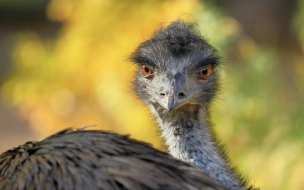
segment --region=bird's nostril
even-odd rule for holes
[[[185,93],[184,92],[180,92],[178,95],[179,98],[181,98],[185,97]]]
[[[164,97],[165,95],[165,93],[160,93],[160,96]]]

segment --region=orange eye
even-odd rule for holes
[[[153,74],[153,72],[152,68],[146,65],[142,65],[142,67],[141,71],[143,76],[147,77]]]
[[[199,76],[202,78],[206,79],[211,75],[212,67],[210,64],[208,65],[207,65],[201,68],[199,72]]]

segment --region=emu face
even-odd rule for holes
[[[137,64],[138,69],[134,83],[135,90],[138,96],[147,104],[158,104],[167,110],[177,110],[183,107],[200,104],[201,105],[207,105],[214,96],[218,86],[216,69],[219,59],[216,54],[216,50],[209,45],[200,35],[192,24],[181,21],[175,21],[165,28],[162,27],[153,34],[152,38],[142,43],[131,56],[131,60]]]

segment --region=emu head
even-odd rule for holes
[[[155,106],[158,104],[166,110],[182,110],[190,106],[197,105],[203,105],[207,106],[214,96],[218,88],[218,75],[216,71],[218,66],[219,58],[216,54],[216,50],[205,41],[192,23],[188,23],[183,21],[177,20],[166,27],[162,27],[153,34],[152,38],[140,44],[131,57],[131,61],[137,65],[137,71],[134,83],[134,89],[137,94],[146,104]]]

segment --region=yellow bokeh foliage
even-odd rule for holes
[[[10,98],[14,104],[18,106],[23,117],[27,119],[35,132],[42,137],[66,127],[78,127],[86,125],[95,125],[99,128],[118,132],[124,134],[130,134],[136,138],[150,142],[159,147],[159,139],[155,138],[156,134],[153,120],[141,102],[137,101],[131,89],[132,78],[135,67],[128,61],[128,57],[135,47],[144,40],[149,38],[155,29],[162,23],[166,24],[180,17],[185,13],[192,13],[199,5],[196,0],[184,1],[123,1],[119,2],[94,0],[92,1],[54,0],[48,4],[47,13],[50,20],[62,22],[62,26],[55,41],[43,41],[36,33],[26,32],[21,34],[13,57],[16,64],[15,77],[7,81],[3,88],[5,94],[11,94]]]

